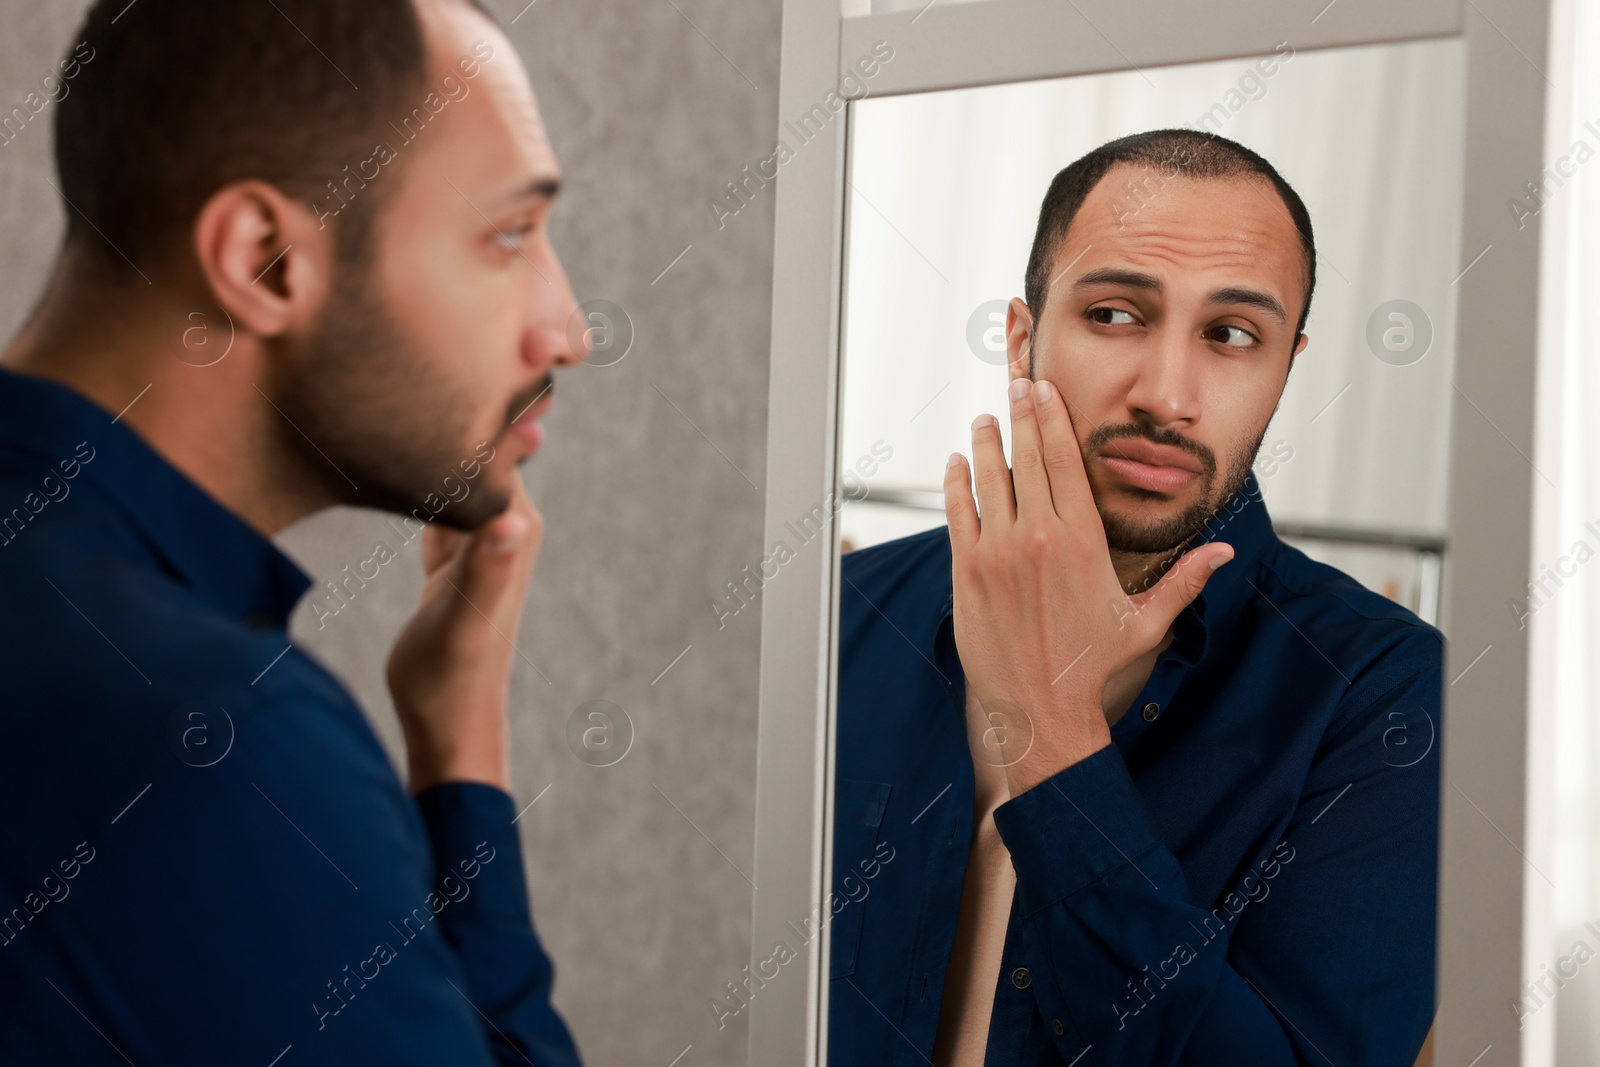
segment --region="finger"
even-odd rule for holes
[[[978,417],[973,424],[973,475],[981,517],[984,522],[1011,525],[1016,516],[1011,473],[1007,465],[998,422],[993,416],[985,414]]]
[[[1179,613],[1199,595],[1216,569],[1234,557],[1233,546],[1218,542],[1212,542],[1187,552],[1174,563],[1154,587],[1129,599],[1135,613],[1149,627],[1151,633],[1164,634]]]
[[[1011,383],[1009,391],[1012,426],[1012,476],[1018,517],[1054,515],[1049,478],[1043,466],[1040,433],[1032,397],[1033,384],[1028,378],[1019,378]]]
[[[528,518],[517,509],[509,509],[474,531],[459,558],[458,566],[450,577],[457,590],[474,609],[498,624],[504,621],[501,608],[509,592],[516,588],[522,567],[522,553],[531,532]]]
[[[945,508],[953,554],[959,555],[977,542],[980,527],[977,507],[970,488],[970,473],[964,456],[959,453],[953,453],[947,465],[944,480]]]
[[[1081,451],[1072,420],[1062,395],[1048,380],[1041,379],[1034,384],[1032,401],[1041,442],[1043,462],[1056,514],[1064,519],[1074,515],[1083,515],[1095,507]]]
[[[425,575],[432,575],[457,555],[470,536],[468,532],[445,527],[435,522],[431,522],[424,528],[422,554]]]
[[[474,614],[480,613],[503,631],[520,619],[522,602],[542,537],[542,518],[532,506],[520,477],[512,479],[507,507],[498,515],[466,535],[450,566],[443,572]]]
[[[541,546],[544,529],[543,517],[533,503],[521,478],[517,477],[514,481],[512,500],[509,510],[515,510],[529,522],[529,532],[526,539],[519,547],[519,570],[518,577],[521,585],[524,589],[533,570]]]

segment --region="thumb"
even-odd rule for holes
[[[1152,621],[1164,632],[1182,610],[1198,597],[1216,569],[1234,558],[1234,550],[1229,544],[1213,542],[1190,551],[1181,556],[1153,588],[1132,598],[1135,610],[1142,614],[1148,612]]]

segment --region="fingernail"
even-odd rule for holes
[[[984,414],[977,417],[972,424],[972,429],[974,432],[997,423],[992,415]]]
[[[527,528],[526,520],[519,515],[512,515],[502,521],[499,531],[490,538],[490,547],[495,553],[506,554],[516,550]]]
[[[1021,400],[1027,396],[1033,384],[1027,378],[1020,378],[1013,381],[1009,389],[1009,397],[1014,401]]]
[[[1036,404],[1041,406],[1047,404],[1053,396],[1053,387],[1049,381],[1040,379],[1034,383],[1033,396]]]
[[[958,453],[952,453],[947,462],[947,470],[953,469],[957,467],[961,460],[961,454],[957,452]]]
[[[1213,571],[1229,561],[1234,557],[1231,551],[1226,555],[1213,557],[1209,565],[1210,569]]]

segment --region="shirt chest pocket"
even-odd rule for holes
[[[835,807],[832,893],[825,903],[831,932],[830,979],[843,978],[855,972],[861,944],[867,897],[871,891],[871,881],[880,868],[882,857],[877,855],[880,831],[891,788],[889,784],[838,778],[835,783]]]

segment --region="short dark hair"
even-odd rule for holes
[[[411,0],[138,0],[97,0],[78,35],[93,51],[55,113],[55,157],[68,219],[67,238],[100,247],[106,261],[119,267],[175,252],[206,199],[228,183],[248,179],[268,181],[300,200],[329,195],[327,183],[342,180],[344,167],[369,154],[378,129],[408,105],[426,81],[427,53],[420,17]],[[351,204],[350,229],[362,229],[383,198],[381,189]]]
[[[1053,180],[1042,202],[1037,230],[1027,268],[1025,298],[1036,323],[1043,312],[1050,285],[1056,248],[1090,192],[1115,165],[1122,164],[1159,168],[1162,181],[1182,176],[1197,179],[1262,177],[1274,186],[1299,234],[1304,258],[1305,301],[1295,333],[1303,333],[1309,312],[1316,274],[1316,255],[1310,215],[1300,197],[1265,158],[1232,140],[1192,129],[1162,129],[1123,137],[1096,148],[1060,171]]]

